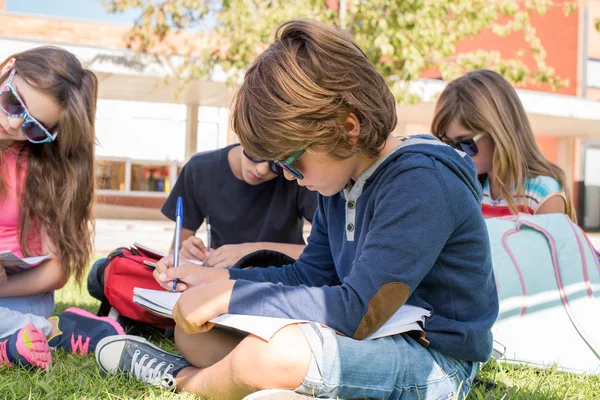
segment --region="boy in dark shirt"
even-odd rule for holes
[[[259,389],[286,389],[321,398],[428,399],[466,398],[479,362],[487,361],[492,349],[491,329],[499,311],[486,226],[480,211],[481,191],[472,161],[464,154],[427,135],[401,139],[391,135],[396,123],[395,99],[383,79],[357,45],[344,33],[313,21],[291,21],[280,26],[273,43],[248,70],[234,104],[233,127],[246,151],[253,157],[277,160],[287,178],[321,194],[307,246],[297,262],[278,268],[231,270],[197,267],[185,263],[174,269],[171,257],[158,262],[154,277],[167,289],[177,277],[185,289],[173,310],[176,343],[184,358],[169,354],[136,337],[107,338],[100,343],[95,354],[104,371],[127,373],[150,384],[168,385],[208,398],[237,399]],[[224,313],[257,315],[316,321],[283,327],[267,342],[253,335],[240,336],[212,326],[211,319]],[[420,337],[405,333],[365,341],[405,304],[422,307],[432,312]]]
[[[304,219],[312,223],[316,207],[316,194],[284,178],[281,168],[271,162],[249,158],[240,145],[236,144],[214,151],[199,153],[192,157],[184,167],[161,211],[168,218],[175,221],[177,197],[182,196],[184,213],[181,235],[182,248],[180,258],[201,260],[214,267],[228,267],[234,264],[243,256],[257,250],[275,250],[297,259],[304,248],[303,229]],[[203,240],[193,236],[208,216],[210,216],[213,250],[208,251]]]
[[[184,212],[183,227],[181,233],[181,259],[190,259],[203,261],[209,266],[220,268],[231,267],[243,257],[258,250],[275,250],[296,260],[305,247],[303,236],[304,219],[311,223],[316,209],[317,194],[284,178],[281,167],[267,161],[249,157],[238,143],[221,149],[196,154],[185,165],[161,211],[168,218],[175,221],[175,210],[178,196],[182,197]],[[104,292],[104,271],[108,263],[105,257],[95,262],[88,275],[88,290],[92,296],[106,304]],[[206,249],[204,241],[194,235],[208,215],[211,220],[211,250]],[[275,260],[276,256],[264,258]]]

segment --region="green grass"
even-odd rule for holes
[[[145,399],[193,399],[190,395],[173,393],[146,386],[135,381],[121,377],[107,377],[101,374],[93,356],[75,356],[62,352],[55,352],[53,367],[49,372],[31,371],[21,368],[0,367],[0,399],[112,399],[116,400]],[[594,377],[566,374],[555,371],[511,366],[490,362],[485,365],[477,377],[488,385],[476,384],[470,392],[469,400],[515,399],[553,400],[564,399],[600,399],[600,377]],[[86,290],[80,290],[72,281],[56,294],[57,313],[71,306],[81,307],[95,313],[99,305],[97,301],[90,297]],[[167,350],[174,351],[173,343],[165,339],[155,338],[154,342]]]

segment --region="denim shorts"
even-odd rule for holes
[[[16,311],[26,314],[31,314],[42,317],[47,318],[53,315],[55,305],[54,296],[54,292],[49,292],[40,294],[27,296],[12,297],[0,298],[0,307],[4,307]]]
[[[296,392],[320,398],[341,399],[418,399],[422,400],[465,399],[478,369],[478,363],[457,360],[430,348],[426,348],[408,335],[398,335],[371,340],[356,340],[336,334],[333,330],[314,323],[299,324],[312,350],[312,356],[308,372],[301,385]]]

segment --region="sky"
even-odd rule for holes
[[[109,14],[102,5],[102,0],[6,0],[6,11],[34,15],[40,15],[82,20],[132,25],[138,14],[135,10],[131,10],[123,14]]]

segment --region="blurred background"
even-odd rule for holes
[[[529,116],[538,143],[546,157],[566,171],[575,198],[580,224],[588,231],[600,230],[600,0],[559,1],[553,0],[231,0],[0,0],[0,60],[28,48],[51,44],[67,48],[100,77],[100,96],[97,124],[98,139],[96,170],[98,189],[96,212],[99,227],[97,249],[106,250],[137,240],[152,245],[160,249],[169,245],[173,227],[158,212],[185,161],[196,152],[219,148],[238,140],[229,127],[229,105],[246,67],[268,45],[278,24],[293,17],[315,18],[348,31],[387,80],[398,101],[398,135],[428,133],[436,98],[448,81],[471,69],[492,68],[507,77],[516,87]],[[101,232],[110,232],[113,238],[102,243]]]

